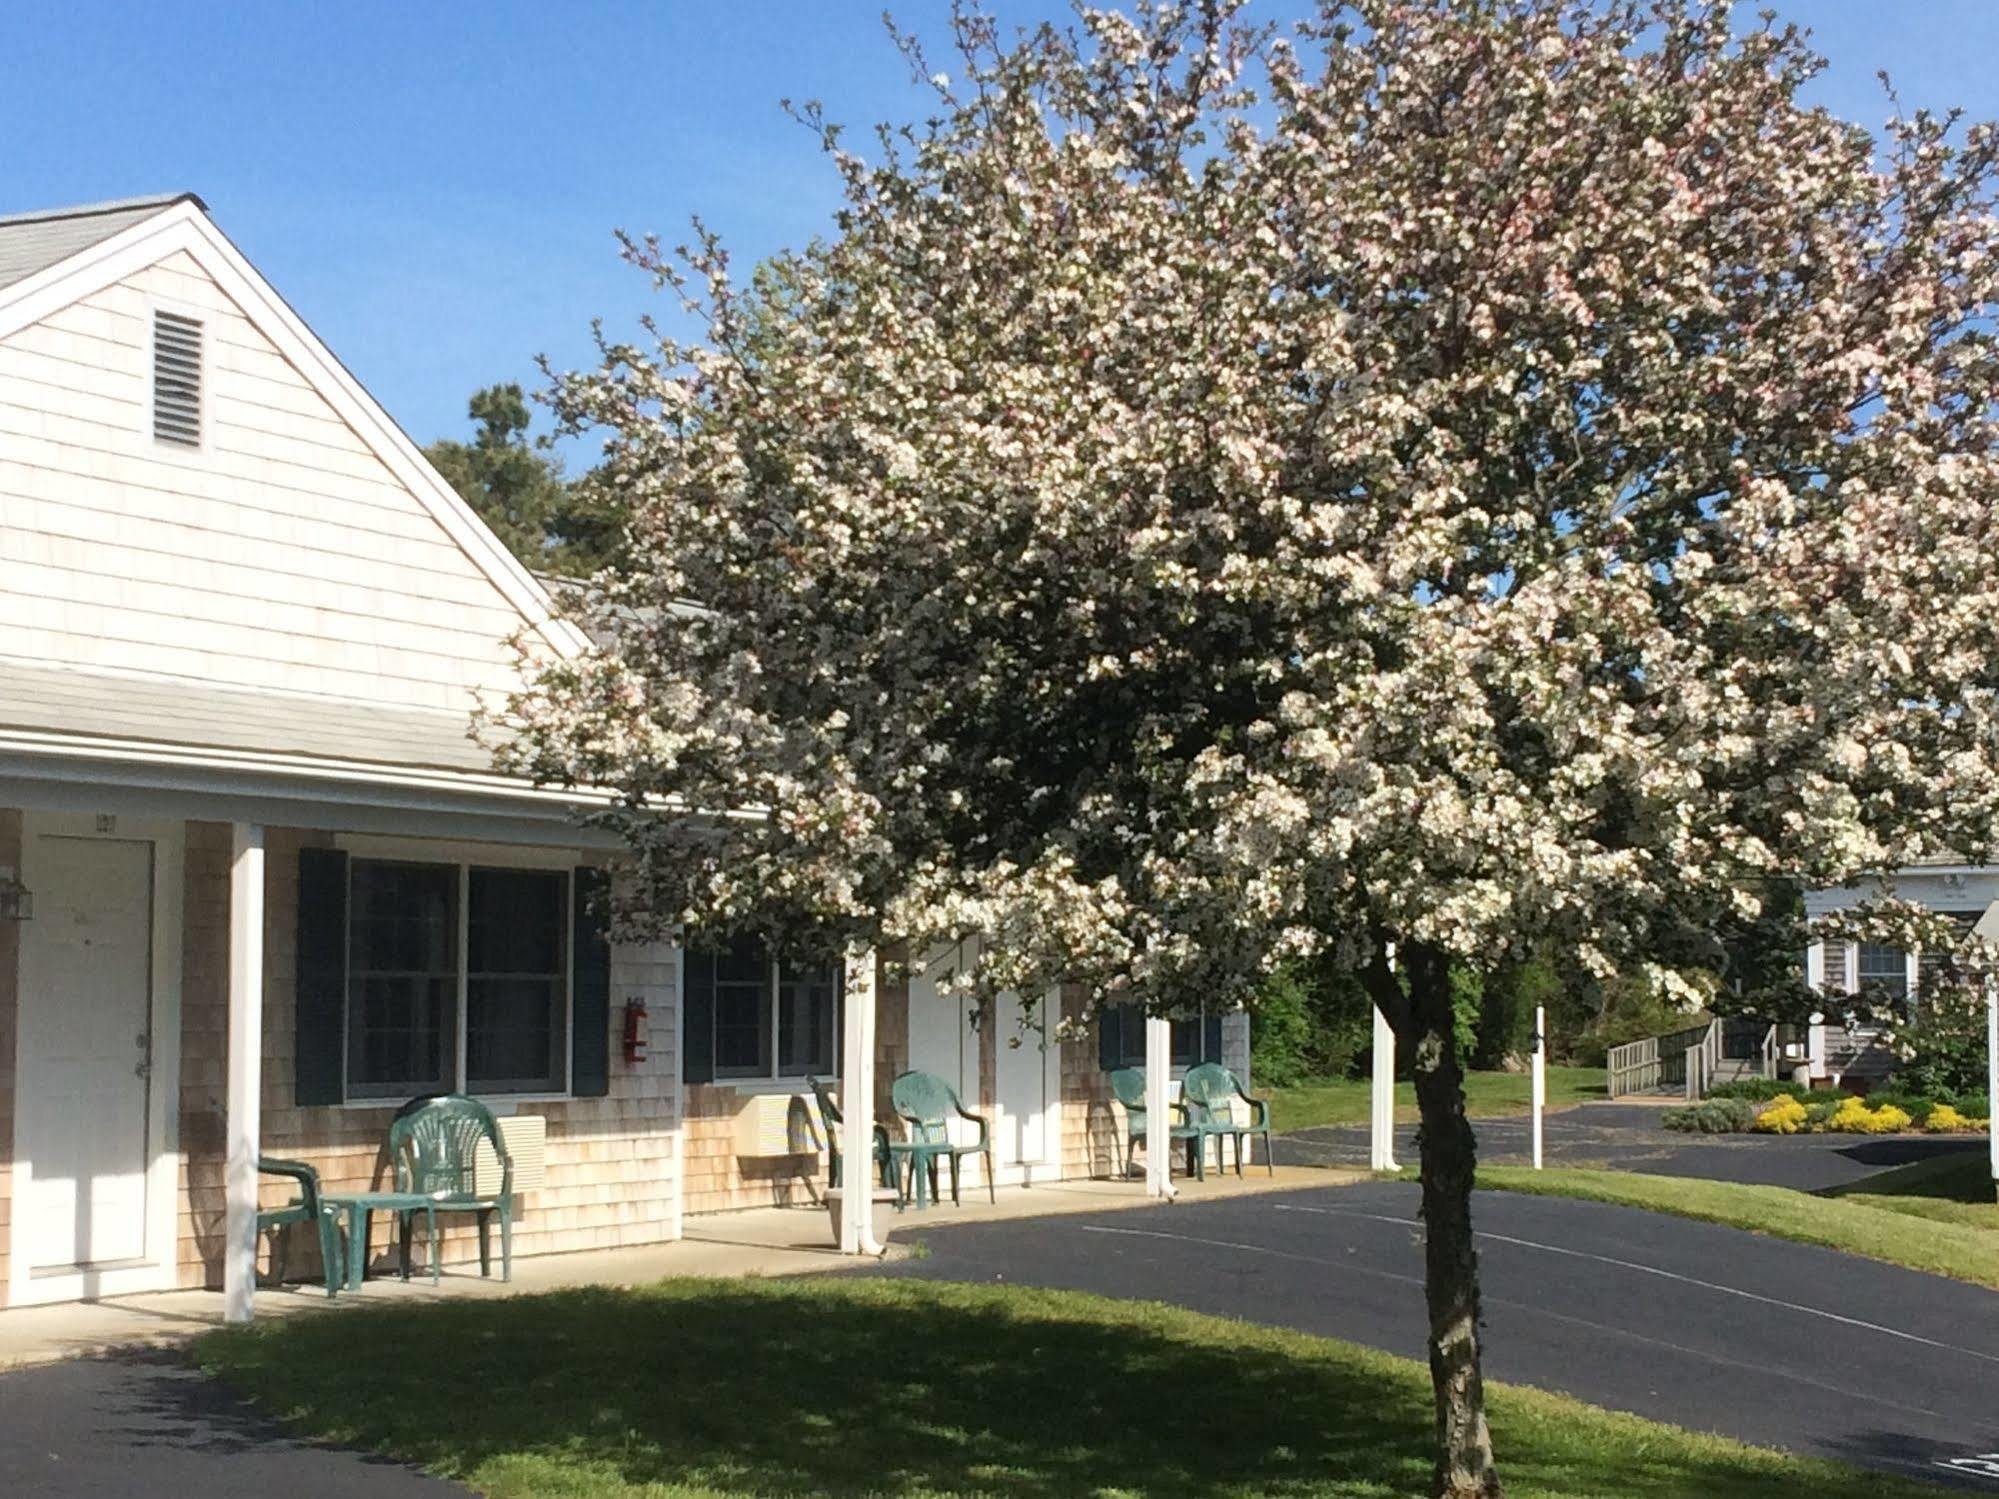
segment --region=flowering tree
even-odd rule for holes
[[[1292,35],[1241,27],[1232,0],[1104,13],[1014,38],[961,10],[950,75],[906,47],[936,95],[933,117],[857,151],[808,107],[847,194],[833,237],[737,281],[713,236],[677,253],[634,240],[629,258],[680,294],[706,334],[606,346],[601,367],[557,382],[563,419],[606,434],[603,480],[630,508],[634,564],[580,604],[600,648],[579,662],[545,662],[507,715],[506,763],[547,781],[610,785],[639,876],[628,921],[908,945],[983,933],[977,987],[1039,993],[1057,976],[1156,1010],[1245,996],[1279,962],[1337,948],[1416,1059],[1439,1494],[1499,1493],[1483,1406],[1470,1198],[1474,1152],[1451,1035],[1449,971],[1555,942],[1601,973],[1640,967],[1670,989],[1778,878],[1830,885],[1942,847],[1983,855],[1999,808],[1999,549],[1995,549],[1993,133],[1917,113],[1876,139],[1797,99],[1819,64],[1790,30],[1732,31],[1725,7],[1684,0],[1332,0]]]

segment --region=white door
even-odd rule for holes
[[[969,1023],[969,1009],[959,995],[939,993],[941,980],[956,972],[967,954],[965,947],[939,949],[918,973],[911,973],[908,992],[908,1068],[940,1076],[954,1087],[968,1107],[976,1108],[978,1102],[979,1034]]]
[[[980,1063],[981,1040],[970,1004],[961,995],[940,993],[942,983],[976,957],[976,946],[969,942],[935,951],[920,973],[911,974],[908,1003],[909,1069],[932,1073],[950,1083],[967,1109],[977,1112],[981,1100]],[[948,1120],[946,1131],[955,1144],[970,1144],[977,1139],[977,1125],[968,1119]],[[978,1157],[963,1159],[961,1188],[984,1187],[983,1166]]]
[[[156,965],[162,954],[155,894],[158,845],[152,840],[26,832],[22,871],[34,897],[33,919],[21,927],[13,1278],[17,1301],[89,1294],[154,1284],[171,1259],[171,1214],[157,1211],[163,1126],[154,1080],[156,1012]]]
[[[1011,991],[1000,996],[996,1014],[994,1150],[996,1178],[1001,1182],[1051,1181],[1059,1177],[1059,1119],[1060,1097],[1059,1044],[1049,1041],[1047,1020],[1050,1007],[1059,1001],[1054,991],[1030,1012]]]

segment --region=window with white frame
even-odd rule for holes
[[[570,881],[567,871],[355,858],[350,865],[346,1093],[350,1099],[401,1098],[446,1090],[493,1095],[559,1093],[567,1090],[568,1052]]]
[[[1861,990],[1871,989],[1898,997],[1906,996],[1909,989],[1909,963],[1907,954],[1902,948],[1878,944],[1863,943],[1858,946],[1857,965],[1857,980]]]
[[[1211,1012],[1204,1008],[1196,1015],[1171,1019],[1170,1028],[1171,1043],[1170,1064],[1177,1069],[1221,1061],[1219,1011]],[[1116,1009],[1115,1057],[1104,1060],[1116,1067],[1144,1067],[1146,1063],[1145,1011],[1139,1006],[1121,1006]]]
[[[841,990],[838,968],[779,961],[760,941],[745,938],[720,949],[689,948],[685,955],[685,979],[691,1013],[709,1017],[705,1028],[691,1024],[686,1040],[685,1075],[689,1081],[746,1082],[794,1080],[833,1072],[837,1061],[835,1041]]]

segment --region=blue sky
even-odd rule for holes
[[[615,253],[614,227],[678,238],[696,212],[721,231],[743,261],[824,230],[837,199],[835,179],[810,136],[781,113],[781,98],[822,98],[832,116],[858,125],[907,117],[923,106],[880,23],[880,0],[552,0],[468,3],[198,3],[194,0],[0,0],[0,212],[182,188],[202,193],[218,222],[419,442],[464,431],[466,396],[496,379],[534,380],[537,353],[567,365],[588,359],[591,318],[622,331],[656,299]],[[1839,112],[1873,126],[1886,112],[1873,73],[1888,68],[1907,102],[1999,117],[1999,2],[1977,0],[1792,0],[1783,13],[1812,27],[1833,68],[1816,95]],[[896,4],[898,19],[938,36],[939,0]],[[1001,8],[1008,19],[1063,11],[1059,4],[1014,0]],[[1288,0],[1259,0],[1252,13],[1275,19],[1295,12]]]

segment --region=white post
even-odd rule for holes
[[[1986,985],[1988,1066],[1988,1115],[1992,1117],[1988,1127],[1988,1142],[1990,1174],[1995,1183],[1999,1185],[1999,980],[1988,977]]]
[[[1378,1172],[1392,1172],[1398,1170],[1394,1157],[1396,1038],[1387,1017],[1376,1007],[1373,1011],[1373,1060],[1370,1129],[1370,1168]]]
[[[1546,1052],[1545,1009],[1537,1005],[1534,1018],[1534,1043],[1531,1062],[1532,1168],[1539,1171],[1543,1165],[1543,1116],[1546,1100]]]
[[[1171,1043],[1171,1022],[1163,1017],[1148,1016],[1145,1023],[1146,1049],[1145,1095],[1148,1133],[1146,1140],[1146,1182],[1149,1195],[1170,1199],[1177,1195],[1171,1181],[1171,1164],[1174,1145],[1171,1134],[1172,1114],[1170,1105]]]
[[[233,825],[228,936],[228,1018],[227,1022],[224,1319],[235,1324],[251,1321],[254,1311],[259,1177],[263,991],[264,843],[262,826],[240,822]]]
[[[885,1251],[874,1232],[875,1165],[873,1147],[876,1010],[876,954],[873,949],[850,949],[845,961],[843,1046],[841,1100],[844,1161],[841,1204],[840,1245],[842,1253],[880,1255]]]

